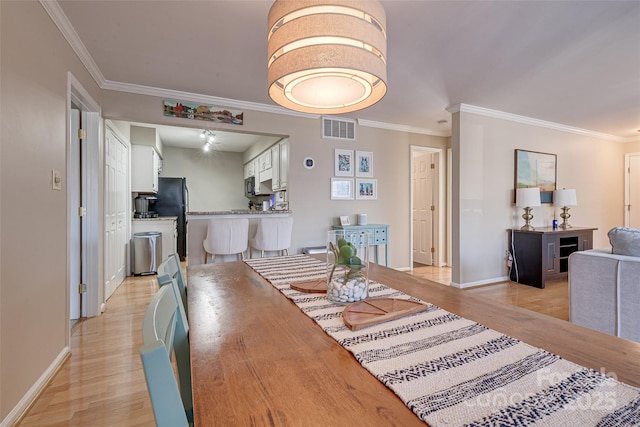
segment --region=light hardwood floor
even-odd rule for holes
[[[544,290],[526,285],[509,281],[469,288],[464,291],[473,293],[499,301],[565,320],[569,320],[568,279],[547,280]],[[447,285],[451,282],[451,269],[447,267],[441,268],[416,264],[410,273],[423,278]]]
[[[77,325],[71,338],[70,347],[72,354],[24,417],[20,426],[154,426],[154,418],[138,351],[142,344],[142,321],[146,308],[157,288],[156,276],[144,276],[126,279],[107,302],[105,314],[85,320]]]
[[[155,276],[128,277],[107,302],[105,313],[101,316],[82,321],[75,329],[70,344],[72,354],[18,425],[22,427],[63,426],[154,426],[154,419],[138,351],[142,343],[141,332],[142,319],[147,306],[157,287]],[[467,290],[487,297],[564,319],[568,319],[567,280],[551,283],[543,290],[509,282],[483,286]],[[450,268],[416,267],[411,273],[439,283],[449,284],[451,275]]]

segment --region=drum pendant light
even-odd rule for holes
[[[386,16],[380,1],[370,0],[360,1],[338,0],[276,0],[269,11],[268,20],[268,73],[269,95],[274,102],[292,110],[315,114],[336,114],[352,112],[371,106],[380,100],[386,94]]]

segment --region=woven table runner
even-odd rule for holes
[[[328,264],[305,255],[245,260],[247,264],[293,302],[328,334],[354,355],[358,362],[397,395],[422,420],[433,426],[580,426],[640,426],[640,389],[619,382],[603,374],[576,364],[430,304],[427,311],[354,331],[345,326],[342,319],[344,306],[327,301],[325,294],[304,293],[291,289],[288,284],[326,278]],[[402,292],[370,280],[370,297],[396,298],[421,301]]]

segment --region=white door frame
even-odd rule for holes
[[[411,172],[414,152],[434,153],[438,154],[438,173],[436,177],[438,193],[437,198],[437,205],[434,217],[436,224],[433,237],[436,245],[436,252],[434,258],[434,266],[440,267],[445,266],[443,254],[445,233],[443,231],[444,224],[445,194],[444,187],[445,179],[444,154],[442,149],[429,147],[411,145],[409,156],[409,169]],[[410,252],[410,269],[413,265],[413,208],[414,204],[412,186],[412,172],[409,175],[410,201],[409,211],[410,213],[410,234],[409,250]]]
[[[91,317],[99,315],[101,311],[103,298],[103,290],[100,285],[103,281],[103,273],[101,268],[103,252],[102,248],[103,210],[101,197],[103,187],[102,176],[102,142],[100,137],[101,133],[100,107],[72,74],[67,72],[67,106],[66,141],[70,140],[71,132],[78,132],[71,128],[71,115],[72,103],[79,107],[81,111],[86,113],[86,121],[83,125],[86,131],[86,137],[83,148],[83,159],[86,173],[83,178],[83,203],[87,213],[85,217],[86,231],[83,235],[84,280],[87,285],[87,292],[81,296],[83,303],[81,317]],[[72,207],[70,193],[67,188],[67,284],[71,279],[70,262],[72,254],[70,241],[71,215],[78,215],[77,207]],[[78,172],[77,167],[70,160],[70,154],[67,148],[66,153],[67,170],[65,182],[69,182],[69,177]],[[67,295],[67,316],[70,311],[70,295]],[[66,291],[70,292],[69,285]]]
[[[630,193],[631,189],[630,180],[630,157],[640,156],[640,153],[625,153],[625,182],[624,205],[624,223],[625,227],[630,227],[629,206],[631,202],[631,198]],[[636,208],[640,209],[640,207]]]

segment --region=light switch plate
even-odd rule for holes
[[[61,190],[61,181],[62,181],[60,172],[55,170],[52,170],[52,189],[55,190]]]

